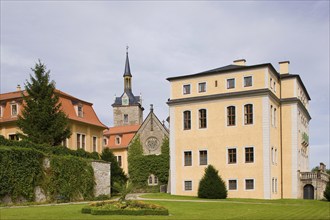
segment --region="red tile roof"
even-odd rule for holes
[[[104,133],[105,136],[109,137],[107,147],[109,147],[111,149],[120,149],[127,148],[132,139],[140,127],[142,125],[129,125],[125,126],[122,126],[110,127],[109,130],[105,130]],[[120,144],[116,144],[116,137],[119,136],[120,136],[121,140]]]
[[[100,127],[107,128],[99,119],[96,114],[92,106],[92,103],[87,102],[72,96],[59,90],[54,90],[59,96],[59,101],[62,105],[62,109],[67,115],[69,119],[80,122],[94,125]],[[22,99],[21,93],[23,92],[25,96],[27,95],[25,91],[17,91],[8,93],[0,94],[0,105],[3,105],[2,112],[2,117],[0,118],[0,122],[4,122],[13,121],[17,120],[17,117],[12,117],[11,112],[10,101],[21,101]],[[74,104],[71,102],[76,102],[81,104],[83,108],[83,117],[78,117],[74,108]],[[24,106],[20,105],[19,108],[19,113]]]

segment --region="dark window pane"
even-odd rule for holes
[[[192,152],[190,151],[186,151],[188,152],[184,152],[184,166],[192,166]]]

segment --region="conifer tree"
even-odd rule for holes
[[[30,82],[26,79],[25,88],[26,94],[22,93],[24,109],[23,110],[18,118],[17,124],[23,133],[19,134],[21,138],[39,144],[47,144],[53,146],[59,145],[64,140],[70,137],[71,133],[69,128],[68,119],[65,113],[61,109],[61,103],[59,103],[59,98],[55,91],[55,82],[50,80],[50,70],[46,71],[46,66],[40,62],[40,59],[31,70],[35,73],[33,77],[30,73]]]
[[[205,169],[205,173],[204,175],[200,181],[198,189],[198,197],[200,198],[219,199],[223,199],[227,198],[227,190],[224,182],[218,174],[218,171],[211,165],[210,165]]]
[[[119,185],[123,185],[127,181],[127,177],[124,172],[122,168],[119,165],[114,155],[110,149],[109,148],[105,148],[102,152],[101,157],[102,160],[109,162],[111,162],[111,187],[115,186],[113,185],[116,181]]]

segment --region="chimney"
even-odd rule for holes
[[[17,86],[17,91],[21,91],[21,87],[19,83]]]
[[[281,61],[283,62],[279,62],[280,68],[280,74],[289,74],[289,67],[290,61]]]
[[[245,66],[246,60],[244,59],[237,59],[239,60],[235,60],[232,62],[236,65]]]
[[[324,163],[320,163],[319,170],[323,172],[327,171],[326,170],[326,165]]]

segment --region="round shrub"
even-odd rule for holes
[[[227,190],[224,182],[218,174],[218,171],[211,165],[210,165],[205,169],[205,173],[204,175],[200,181],[198,189],[198,197],[200,198],[219,199],[223,199],[227,198]]]

